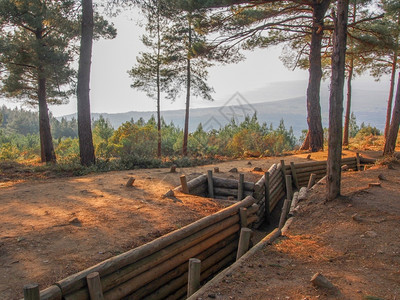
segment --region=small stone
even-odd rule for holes
[[[233,168],[228,171],[232,173],[237,173],[238,171],[238,169],[237,168]]]
[[[76,226],[80,226],[79,227],[82,225],[80,220],[76,217],[74,218],[73,218],[69,220],[69,224]]]
[[[174,195],[174,191],[170,189],[168,192],[163,195],[162,194],[162,198],[173,197]]]
[[[251,165],[252,165],[252,163],[250,161],[246,164]]]
[[[378,180],[379,179],[383,181],[386,181],[387,180],[385,176],[383,174],[379,174],[378,176]]]
[[[216,295],[214,294],[208,294],[208,297],[214,299],[216,298]]]
[[[378,236],[378,234],[374,231],[367,231],[366,233],[365,231],[365,236],[372,238],[374,238]]]
[[[260,167],[255,167],[254,166],[253,171],[257,172],[261,172],[264,170]]]

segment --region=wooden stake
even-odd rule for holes
[[[187,180],[185,175],[181,175],[180,178],[180,180],[182,188],[182,192],[186,194],[189,194],[189,188],[188,190]]]
[[[23,287],[24,295],[24,300],[40,300],[40,298],[39,285],[34,283],[35,284],[30,284],[26,285]]]
[[[177,166],[176,165],[172,165],[170,169],[170,173],[175,173],[176,172],[176,168]]]
[[[132,187],[133,183],[134,183],[135,179],[134,177],[130,177],[127,182],[126,185],[126,187]]]
[[[270,174],[269,172],[265,172],[265,185],[264,183],[265,191],[265,207],[264,218],[268,225],[269,223],[270,225],[270,187],[269,189],[270,181]]]
[[[299,186],[297,174],[295,164],[292,162],[290,162],[290,164],[293,180],[296,187],[297,189],[301,188]]]
[[[287,175],[285,176],[286,190],[286,195],[288,200],[290,201],[292,199],[293,193],[292,184],[292,180],[291,175]]]
[[[247,252],[249,248],[251,235],[252,234],[252,230],[248,228],[242,228],[240,234],[239,242],[238,247],[236,258],[236,260],[237,260]]]
[[[318,287],[320,287],[332,290],[335,289],[335,286],[325,277],[321,274],[319,273],[315,273],[311,279],[312,284]]]
[[[314,173],[311,173],[310,176],[309,181],[307,187],[307,189],[309,189],[315,184],[316,176],[318,176]]]
[[[286,221],[287,214],[288,212],[288,208],[290,204],[290,200],[289,199],[285,199],[282,209],[282,210],[279,223],[279,229],[282,229]]]
[[[187,297],[189,297],[197,291],[200,287],[201,264],[200,260],[196,258],[191,258],[190,260],[189,258],[188,280],[187,293]]]
[[[214,173],[219,173],[220,171],[219,172],[219,167],[214,167]]]
[[[99,273],[98,272],[94,272],[87,275],[86,279],[87,279],[88,288],[91,300],[104,300],[104,298],[101,284],[100,279]]]
[[[208,190],[208,197],[213,198],[214,198],[214,194],[213,179],[212,170],[208,170],[207,173]]]
[[[241,173],[239,176],[238,189],[238,195],[237,197],[240,202],[243,198],[244,192],[244,174]]]
[[[281,169],[283,180],[285,180],[286,173],[286,169],[284,160],[281,160]]]
[[[360,171],[361,169],[360,160],[360,156],[358,152],[356,154],[356,161],[357,167],[357,171]]]
[[[241,225],[242,228],[244,228],[248,226],[247,213],[247,208],[242,208],[244,207],[240,208],[239,213]]]

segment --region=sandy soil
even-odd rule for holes
[[[220,201],[185,195],[178,195],[177,199],[161,198],[162,194],[179,184],[179,175],[184,174],[190,179],[198,176],[216,165],[178,169],[176,173],[171,173],[166,169],[159,169],[113,172],[78,177],[56,178],[51,174],[44,176],[10,168],[0,169],[0,299],[17,299],[21,297],[23,284],[38,282],[42,289],[54,282],[106,259],[150,241],[173,230],[178,229],[200,218],[218,211],[227,204]],[[263,173],[251,171],[255,167],[262,167],[265,171],[273,163],[278,162],[281,158],[255,159],[229,161],[217,164],[221,172],[217,176],[238,178],[238,173],[227,172],[234,167],[245,173],[245,181],[257,181]],[[288,162],[306,161],[307,153],[283,158]],[[129,177],[136,177],[134,187],[126,188],[125,184]],[[326,153],[312,154],[312,159],[326,159]],[[346,151],[346,156],[355,156],[352,152]]]
[[[395,165],[393,170],[385,167],[371,169],[364,172],[349,172],[344,174],[342,192],[343,196],[331,202],[325,202],[325,185],[319,186],[311,195],[309,200],[300,204],[301,209],[285,236],[280,238],[245,261],[236,272],[230,273],[197,299],[352,299],[377,300],[382,299],[391,300],[400,299],[400,165]],[[314,287],[309,280],[318,272],[322,273],[336,288],[332,290]],[[382,187],[369,187],[369,183],[380,183]]]

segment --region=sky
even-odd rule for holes
[[[144,33],[144,29],[139,26],[138,21],[140,17],[136,11],[126,11],[116,17],[110,19],[118,30],[118,36],[112,40],[103,40],[95,41],[93,47],[91,82],[91,112],[96,113],[115,113],[131,111],[154,111],[156,107],[155,101],[149,98],[142,92],[130,88],[132,81],[127,72],[136,62],[136,58],[139,53],[146,50],[140,40],[140,36]],[[215,106],[222,106],[235,92],[244,93],[259,89],[277,82],[290,81],[308,80],[308,71],[302,70],[288,70],[279,59],[282,50],[279,46],[270,48],[244,52],[246,59],[238,64],[221,65],[210,67],[208,81],[215,91],[214,96],[215,101],[211,102],[194,98],[191,103],[192,108]],[[58,106],[50,106],[50,110],[55,117],[76,113],[76,98],[71,98],[69,104]],[[183,109],[185,105],[184,93],[173,103],[168,100],[162,101],[161,110]],[[12,107],[16,105],[9,101],[0,100],[0,103]],[[376,84],[371,78],[365,77],[372,85]],[[246,99],[250,102],[259,101],[254,99]],[[388,80],[385,76],[381,84]]]

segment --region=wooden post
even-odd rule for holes
[[[282,210],[279,223],[279,229],[282,229],[286,221],[287,214],[288,212],[288,208],[290,204],[290,200],[289,199],[285,199],[282,209]]]
[[[40,300],[40,298],[39,285],[35,283],[33,284],[28,284],[23,287],[24,296],[24,300]]]
[[[189,261],[188,278],[187,297],[189,297],[197,291],[200,287],[201,264],[200,260],[196,258],[190,258]]]
[[[176,165],[172,165],[170,169],[170,173],[175,173],[176,171]]]
[[[238,201],[241,201],[243,199],[244,187],[244,174],[241,173],[239,176],[238,189]]]
[[[286,196],[287,196],[286,198],[290,201],[292,199],[293,193],[292,184],[292,180],[291,175],[287,175],[285,176],[286,188]]]
[[[269,187],[270,183],[270,174],[269,172],[265,172],[265,181],[264,185],[265,189],[265,206],[264,219],[267,224],[270,224],[270,191]]]
[[[88,288],[91,300],[104,300],[101,283],[100,281],[100,277],[98,272],[94,272],[87,275],[86,280],[87,280]]]
[[[248,228],[242,228],[240,234],[239,242],[236,259],[237,260],[247,252],[249,248],[251,235],[252,234],[252,230]]]
[[[241,227],[244,228],[248,226],[247,213],[247,208],[242,208],[244,207],[240,208],[239,212]]]
[[[207,173],[208,190],[208,197],[213,198],[214,198],[214,194],[213,179],[212,170],[208,170]]]
[[[356,161],[357,167],[357,171],[360,171],[361,169],[360,160],[360,156],[358,152],[356,154]]]
[[[132,187],[133,183],[134,183],[135,179],[134,177],[130,177],[127,182],[126,185],[126,187]]]
[[[299,186],[298,179],[295,166],[294,162],[290,162],[290,164],[293,180],[296,187],[297,189],[301,188]]]
[[[284,182],[285,181],[286,171],[285,163],[284,160],[279,161],[281,162],[281,170],[283,178]]]
[[[182,188],[182,192],[186,194],[189,194],[189,188],[188,190],[187,180],[185,175],[181,175],[180,178]]]
[[[315,183],[316,178],[316,174],[315,173],[311,173],[310,176],[309,181],[307,187],[307,189],[310,189]]]

